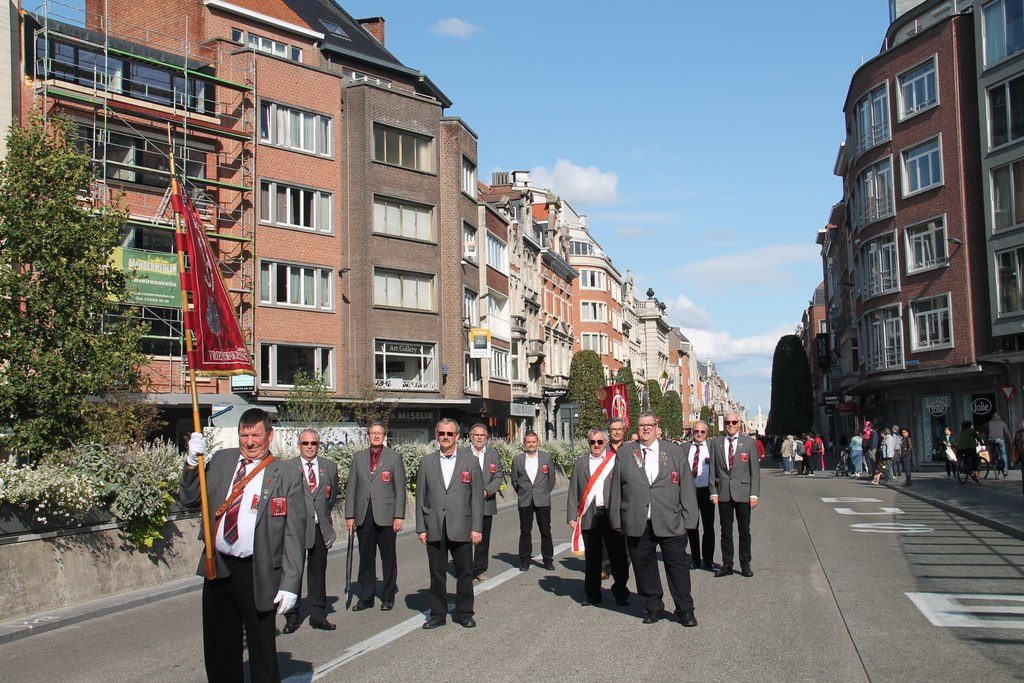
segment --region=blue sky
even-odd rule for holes
[[[529,169],[588,216],[589,226],[622,271],[631,266],[641,293],[651,286],[668,305],[671,318],[695,342],[700,359],[710,355],[749,411],[769,408],[771,356],[779,336],[792,331],[822,275],[815,236],[842,191],[831,170],[844,133],[842,106],[853,70],[878,52],[888,21],[887,0],[797,0],[786,3],[639,2],[548,2],[488,3],[443,1],[360,0],[340,3],[355,17],[384,16],[387,46],[403,63],[426,72],[455,103],[447,113],[460,116],[479,134],[479,176],[487,182],[493,170]]]

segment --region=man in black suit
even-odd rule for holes
[[[504,472],[499,453],[486,445],[490,434],[484,423],[475,423],[470,430],[471,454],[480,465],[484,495],[483,537],[481,542],[474,547],[473,575],[478,582],[486,580],[489,561],[489,546],[493,518],[497,511],[496,495],[504,479]]]
[[[531,431],[526,433],[524,440],[525,451],[515,456],[512,461],[511,472],[511,483],[518,496],[518,505],[520,521],[520,533],[519,546],[520,572],[529,570],[532,553],[532,529],[535,516],[540,533],[543,567],[548,570],[553,570],[553,542],[551,532],[551,502],[550,495],[555,483],[555,471],[552,457],[549,453],[538,450],[539,438],[536,433]]]
[[[718,506],[721,530],[722,566],[714,576],[721,577],[733,574],[733,523],[734,517],[739,530],[739,556],[742,576],[752,578],[750,521],[752,509],[757,506],[760,480],[758,454],[753,439],[740,433],[742,425],[738,412],[729,412],[725,417],[726,436],[718,438],[713,445],[713,467],[709,485],[710,500]]]

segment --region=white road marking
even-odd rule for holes
[[[429,617],[429,612],[425,611],[350,647],[336,658],[316,668],[312,674],[294,675],[284,679],[285,683],[296,683],[300,681],[318,680],[330,673],[334,672],[364,654],[371,652],[421,628],[425,618]],[[517,568],[512,568],[474,586],[474,596],[483,592],[495,588],[522,573]],[[570,549],[571,543],[562,543],[554,548],[554,557]],[[532,559],[539,561],[543,558],[539,555]],[[449,605],[450,610],[454,605]]]
[[[825,503],[857,503],[880,502],[882,501],[876,498],[856,497],[822,497],[821,500]]]
[[[852,508],[835,508],[835,510],[838,514],[845,515],[870,516],[889,515],[898,515],[905,514],[901,509],[893,507],[880,507],[881,512],[862,512],[856,511]]]
[[[1019,629],[1024,629],[1024,596],[1019,595],[953,594],[921,593],[905,593],[933,625],[945,627]],[[985,619],[981,617],[987,614],[1020,615],[1020,619]],[[977,601],[988,604],[965,604],[965,601]]]
[[[893,522],[879,522],[877,523],[862,523],[850,525],[852,529],[857,532],[874,533],[906,534],[923,533],[933,532],[935,530],[922,524],[917,524]]]

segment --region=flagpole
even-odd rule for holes
[[[184,243],[180,212],[173,211],[175,230],[177,241],[177,256],[179,277],[181,284],[181,300],[183,327],[192,405],[193,432],[202,433],[199,411],[198,395],[193,358],[194,354],[191,331],[189,309],[189,291],[183,286],[185,275],[184,251],[182,247]],[[216,578],[216,566],[214,560],[214,548],[210,524],[209,503],[206,480],[204,454],[199,453],[197,459],[201,506],[201,520],[205,551],[205,567],[207,580]],[[179,189],[176,174],[172,127],[168,123],[169,165],[171,181],[171,197],[177,197]]]

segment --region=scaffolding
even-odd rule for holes
[[[54,0],[44,0],[34,10],[23,12],[26,40],[32,40],[25,52],[33,55],[30,75],[37,109],[45,120],[58,113],[74,121],[79,149],[91,157],[96,174],[83,199],[96,210],[116,206],[128,212],[124,246],[165,251],[171,248],[174,227],[170,201],[170,155],[175,154],[175,167],[184,170],[183,182],[201,215],[228,288],[234,294],[243,335],[252,352],[255,305],[254,232],[255,228],[254,157],[256,146],[256,53],[224,39],[197,41],[190,34],[187,16],[181,17],[180,32],[165,33],[108,14],[105,2],[86,3],[84,8]],[[184,390],[186,363],[180,344],[168,346],[166,382],[168,392]],[[177,320],[162,320],[170,335],[181,334],[180,315]],[[150,321],[155,312],[143,306],[143,317]],[[96,3],[104,9],[99,13],[88,10]]]

